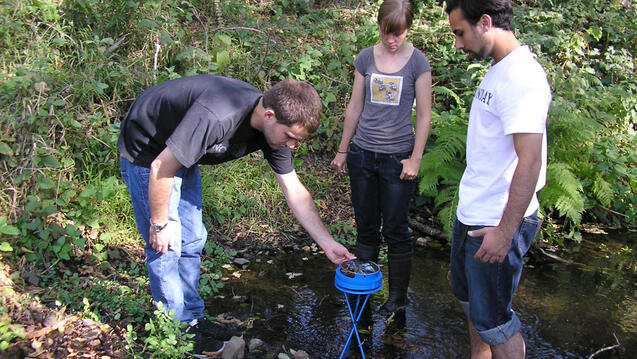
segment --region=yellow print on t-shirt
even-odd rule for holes
[[[391,76],[372,73],[370,82],[371,92],[371,102],[373,103],[397,106],[400,102],[400,97],[401,95],[403,76]]]

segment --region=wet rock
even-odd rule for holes
[[[33,286],[38,286],[40,282],[40,278],[39,277],[36,273],[30,272],[25,276],[27,283]]]
[[[246,265],[250,263],[250,261],[244,258],[235,258],[233,261],[233,263],[237,264],[238,266],[242,266]]]
[[[243,359],[244,357],[245,341],[241,338],[236,336],[231,338],[229,342],[228,341],[225,347],[221,356],[222,359]]]
[[[42,346],[42,343],[37,339],[33,339],[31,342],[31,346],[34,350],[39,351]]]
[[[47,315],[43,322],[43,325],[46,327],[51,327],[57,324],[58,322],[58,320],[55,314],[56,313],[51,313]]]
[[[106,250],[109,259],[116,260],[117,260],[121,259],[121,255],[119,250],[117,249],[107,249],[107,252]]]
[[[83,319],[82,318],[81,323],[82,325],[88,327],[93,326],[97,326],[97,323],[94,321],[90,319],[85,319],[87,318]]]
[[[423,247],[427,246],[428,242],[427,238],[422,237],[418,237],[420,238],[417,238],[416,243],[418,246],[422,246]]]
[[[252,351],[262,346],[263,345],[263,341],[257,338],[254,338],[250,340],[248,346],[249,351]]]
[[[247,302],[248,298],[245,296],[236,295],[232,297],[233,300],[243,302]]]

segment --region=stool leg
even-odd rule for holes
[[[343,292],[345,297],[348,310],[351,319],[353,323],[352,329],[350,331],[349,335],[342,352],[340,358],[340,359],[344,358],[346,353],[348,357],[349,355],[349,348],[351,341],[353,335],[356,330],[355,321],[355,314],[356,310],[352,312],[351,307],[347,293]],[[357,295],[357,300],[356,309],[358,308],[358,297]]]
[[[359,344],[359,348],[362,356],[362,359],[365,359],[364,351],[362,346],[362,342],[359,335],[357,325],[360,318],[364,310],[366,304],[369,298],[369,295],[365,295],[365,298],[361,307],[360,308],[359,312],[357,314],[356,322],[355,327],[356,325],[356,329],[355,333]]]
[[[342,359],[347,351],[349,353],[349,346],[351,343],[352,336],[355,335],[357,339],[359,348],[363,359],[365,359],[364,351],[362,346],[362,342],[359,335],[357,327],[357,323],[364,310],[366,304],[369,298],[369,295],[366,295],[362,304],[359,309],[360,300],[362,295],[356,295],[356,304],[354,312],[352,312],[350,303],[346,293],[344,293],[349,313],[352,320],[352,328],[340,357]]]

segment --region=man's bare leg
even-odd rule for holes
[[[482,340],[471,321],[472,320],[468,320],[468,324],[470,337],[471,349],[471,359],[491,359],[492,357],[491,347]]]
[[[525,342],[520,332],[518,332],[506,342],[502,344],[496,346],[492,346],[491,349],[494,355],[494,358],[501,359],[521,359],[525,358],[526,351],[525,346]]]

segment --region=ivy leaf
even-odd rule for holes
[[[42,164],[44,167],[51,168],[60,168],[60,165],[58,161],[55,157],[51,156],[45,156],[41,158]]]
[[[221,71],[230,61],[229,53],[226,51],[221,51],[217,53],[216,57],[216,61],[218,65],[218,70]]]
[[[51,189],[56,187],[56,184],[50,179],[46,177],[41,177],[38,181],[40,188],[45,189]]]
[[[7,225],[0,228],[0,232],[7,235],[13,235],[15,236],[20,235],[20,232],[18,228],[14,226],[8,225]]]
[[[0,142],[0,154],[8,156],[13,156],[13,152],[10,146],[5,143],[1,141]]]
[[[214,41],[221,44],[227,46],[225,47],[230,47],[232,43],[232,38],[229,36],[221,33],[217,33],[214,37]]]
[[[5,252],[11,252],[14,250],[8,242],[2,242],[2,244],[0,244],[0,251]]]
[[[599,27],[594,27],[587,29],[586,32],[593,37],[596,41],[600,41],[600,39],[602,35],[602,29]]]
[[[323,102],[323,106],[326,106],[330,104],[328,103],[334,102],[337,100],[335,95],[331,92],[329,92],[324,98],[322,102]]]

